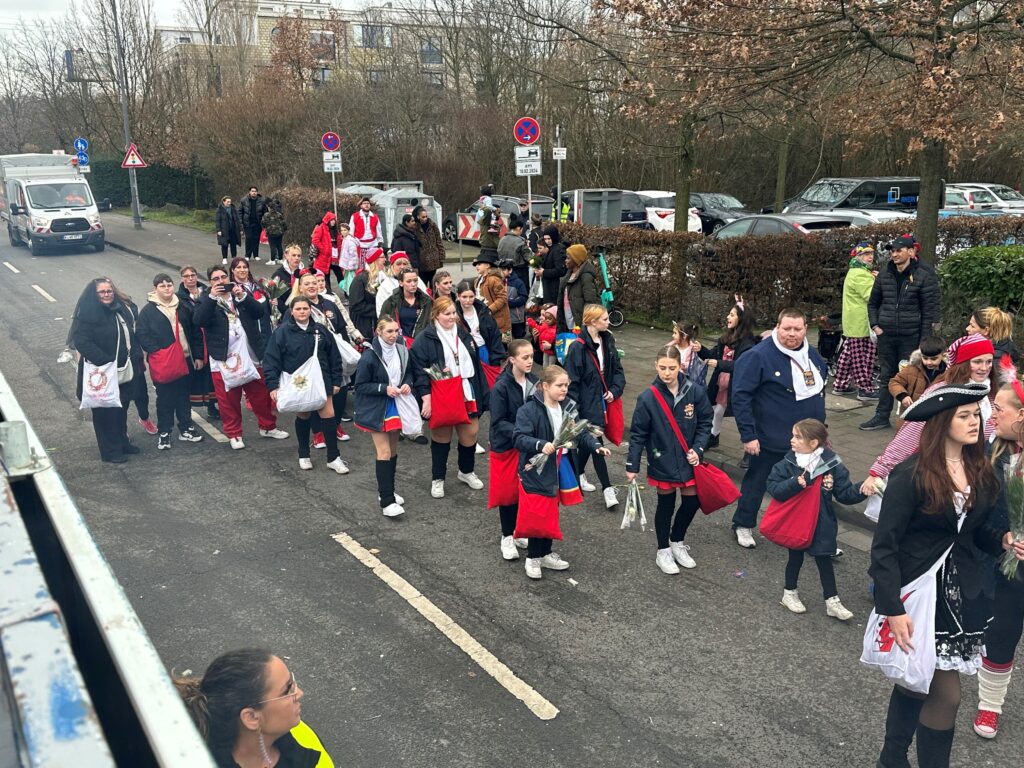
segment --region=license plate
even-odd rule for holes
[[[83,239],[84,235],[82,234],[67,234],[63,236],[63,240],[67,241],[70,240],[79,240]]]

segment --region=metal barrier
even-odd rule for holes
[[[104,766],[216,768],[146,633],[25,415],[5,379],[0,373],[0,428],[0,455],[8,482],[0,498],[0,641],[4,662],[0,675],[0,765],[22,768],[88,768]]]

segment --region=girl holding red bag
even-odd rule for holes
[[[778,502],[792,501],[795,506],[785,514],[816,519],[816,523],[807,528],[813,532],[805,548],[789,546],[789,558],[786,568],[784,593],[781,604],[794,613],[805,613],[806,609],[798,595],[797,584],[805,553],[814,557],[819,573],[826,605],[826,614],[841,621],[849,621],[854,615],[843,606],[838,596],[832,559],[837,547],[838,523],[832,503],[833,498],[848,506],[864,501],[866,497],[851,483],[848,471],[837,455],[827,448],[828,434],[826,426],[818,420],[809,418],[798,421],[792,428],[791,451],[773,467],[767,481],[767,489],[773,500],[765,514],[765,521],[769,521],[773,506]],[[763,520],[762,533],[772,541],[772,536],[766,532]]]
[[[489,389],[481,367],[477,345],[472,336],[459,324],[455,304],[450,298],[440,297],[433,302],[429,323],[415,339],[411,351],[415,390],[422,403],[421,414],[430,421],[432,478],[431,497],[444,498],[444,485],[453,427],[458,437],[458,479],[474,490],[483,489],[483,483],[474,472],[476,442],[480,415],[488,408]],[[445,378],[437,378],[427,371],[444,374]]]
[[[632,482],[640,470],[641,455],[646,450],[648,458],[648,483],[658,491],[655,527],[658,542],[656,564],[665,574],[679,574],[679,566],[693,569],[696,565],[684,541],[686,533],[699,507],[693,467],[700,463],[710,437],[713,413],[704,388],[691,382],[682,371],[680,350],[673,343],[659,351],[656,361],[657,377],[650,388],[642,392],[633,411],[626,474],[627,481]],[[668,421],[667,409],[690,448],[685,452]],[[673,516],[677,488],[680,495],[680,506]]]
[[[574,403],[566,398],[570,384],[568,374],[559,365],[549,365],[539,375],[536,391],[517,412],[513,436],[515,448],[519,451],[518,471],[519,479],[519,506],[515,535],[528,538],[525,568],[527,576],[532,579],[542,579],[542,569],[565,570],[570,565],[551,549],[553,539],[562,539],[559,523],[559,505],[581,504],[582,500],[569,450],[555,448],[554,441]],[[578,444],[588,451],[603,457],[611,454],[588,432],[584,431],[577,439]],[[538,470],[531,465],[532,458],[540,453],[549,457]]]
[[[524,339],[515,339],[508,346],[508,364],[499,376],[491,392],[490,405],[491,416],[488,508],[498,507],[502,534],[500,545],[502,557],[510,561],[519,559],[517,546],[526,547],[526,540],[514,538],[518,507],[518,482],[517,473],[519,458],[513,439],[516,413],[533,394],[537,383],[537,377],[531,372],[534,364],[532,343]]]
[[[621,399],[626,383],[623,369],[615,345],[614,337],[608,330],[610,324],[607,310],[599,304],[587,304],[582,313],[583,330],[577,343],[570,344],[565,359],[565,368],[570,378],[569,397],[577,402],[580,416],[604,431],[606,440],[618,445],[623,438],[624,419]],[[608,472],[607,464],[602,456],[579,448],[576,452],[576,465],[580,474],[579,479],[581,490],[588,492],[597,490],[585,477],[585,467],[591,455],[603,491],[606,507],[611,509],[619,503]]]

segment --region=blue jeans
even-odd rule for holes
[[[741,497],[737,504],[732,522],[734,527],[755,528],[757,524],[757,517],[766,488],[767,480],[773,466],[785,457],[785,452],[767,451],[763,447],[758,455],[750,455],[749,466],[741,484]]]

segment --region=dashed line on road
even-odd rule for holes
[[[48,301],[54,303],[58,301],[37,284],[32,284],[32,288],[44,298]]]
[[[197,423],[211,438],[220,443],[225,443],[229,442],[228,437],[218,430],[218,429],[203,418],[193,409],[191,413],[193,421]]]
[[[369,569],[474,661],[501,686],[526,705],[529,710],[541,720],[553,720],[559,713],[559,709],[523,680],[519,678],[503,663],[446,614],[408,582],[345,532],[340,532],[331,537]]]
[[[20,274],[22,272],[16,268],[13,264],[8,261],[4,261],[3,264],[12,272],[16,274]]]

